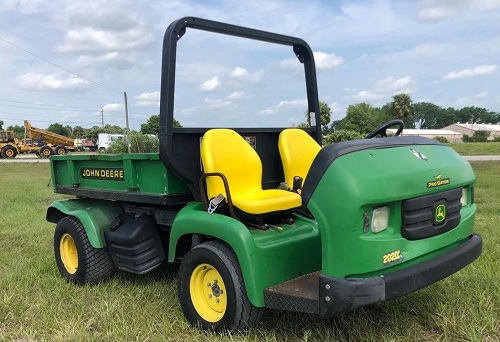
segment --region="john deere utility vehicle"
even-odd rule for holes
[[[266,308],[312,313],[324,318],[366,305],[400,297],[434,283],[458,271],[480,256],[482,247],[482,238],[473,232],[476,207],[474,200],[474,174],[469,164],[449,147],[428,138],[399,136],[404,124],[398,120],[389,122],[362,140],[339,143],[321,148],[321,132],[314,58],[310,47],[302,39],[187,16],[173,22],[165,32],[161,81],[160,154],[86,155],[54,156],[50,158],[55,192],[76,197],[51,203],[46,219],[57,224],[54,237],[55,258],[60,272],[67,281],[79,284],[100,282],[111,277],[116,269],[143,274],[166,262],[180,262],[178,281],[179,300],[186,319],[194,325],[209,329],[239,330],[256,325]],[[190,30],[201,30],[289,47],[303,65],[310,128],[173,128],[177,42]],[[399,129],[394,137],[375,138],[394,125]]]

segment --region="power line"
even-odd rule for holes
[[[23,51],[31,55],[48,63],[69,73],[75,75],[92,83],[102,87],[116,93],[120,94],[122,93],[115,90],[101,84],[97,82],[91,80],[72,71],[68,69],[58,65],[48,60],[29,51],[23,48],[4,39],[0,37],[0,40]]]
[[[63,124],[67,124],[69,123],[83,125],[88,125],[97,126],[101,123],[90,122],[92,123],[87,122],[75,121],[65,121],[61,123]],[[23,122],[25,121],[22,119],[17,119],[5,117],[1,117],[0,119],[3,120],[9,120]],[[40,120],[34,120],[30,119],[29,121],[31,122],[48,123],[54,123],[54,121]]]
[[[40,108],[24,106],[11,105],[5,104],[0,104],[0,107],[19,108],[34,110],[42,110],[46,111],[49,109],[44,108]],[[60,107],[59,111],[68,111],[87,112],[98,112],[98,109],[91,110],[73,109],[75,108],[65,107]]]
[[[83,109],[92,109],[96,107],[66,107],[68,106],[50,104],[36,103],[31,102],[19,101],[10,100],[0,99],[0,101],[7,102],[25,104],[27,104],[39,106],[54,107],[61,109],[72,109],[76,108]]]
[[[33,91],[13,90],[9,89],[0,89],[0,92],[14,92],[27,94],[34,95],[32,94],[38,95],[42,95],[50,97],[54,97],[65,98],[74,99],[89,100],[93,101],[110,102],[116,102],[116,100],[102,99],[87,98],[83,97],[70,96],[60,95],[56,95],[52,93],[47,92]]]

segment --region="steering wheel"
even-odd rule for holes
[[[403,121],[399,119],[395,119],[387,122],[370,133],[364,138],[366,139],[370,139],[380,134],[382,138],[386,138],[387,137],[387,133],[386,132],[387,128],[394,126],[398,126],[398,128],[394,136],[398,136],[400,135],[402,131],[404,126],[404,122]]]

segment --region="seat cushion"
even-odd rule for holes
[[[264,213],[285,211],[299,207],[302,202],[301,198],[298,194],[276,189],[262,190],[262,164],[256,151],[249,145],[247,141],[236,132],[229,129],[211,129],[204,134],[201,145],[201,154],[204,172],[209,173],[215,172],[222,173],[227,179],[232,200],[235,207],[248,214],[260,215]],[[212,176],[207,178],[207,190],[209,198],[215,197],[220,193],[227,197],[222,181],[219,177]]]
[[[232,196],[233,205],[241,210],[249,214],[258,215],[271,212],[285,211],[300,207],[302,203],[301,196],[296,193],[283,190],[273,189],[264,190],[260,189],[243,195],[236,196]]]
[[[293,184],[293,180],[294,176],[298,176],[302,177],[304,181],[311,166],[316,156],[322,148],[308,133],[301,129],[291,128],[283,130],[280,134],[278,144],[280,154],[282,161],[285,177],[285,182],[291,187]]]

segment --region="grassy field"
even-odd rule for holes
[[[451,147],[460,154],[465,156],[488,155],[500,155],[500,142],[490,142],[486,143],[452,143],[446,144]]]
[[[473,164],[477,175],[476,200],[478,206],[476,230],[484,237],[484,249],[481,258],[460,272],[436,284],[401,299],[364,308],[326,320],[320,320],[316,316],[268,310],[262,322],[256,328],[243,333],[218,335],[191,328],[184,319],[177,299],[176,288],[176,266],[165,266],[143,276],[120,273],[110,281],[96,286],[78,286],[67,284],[59,275],[54,261],[52,245],[54,225],[45,221],[45,209],[52,201],[59,198],[47,184],[49,180],[49,164],[0,164],[1,213],[0,218],[0,340],[5,341],[205,341],[403,341],[500,341],[500,235],[498,231],[500,219],[500,162],[481,162]]]

